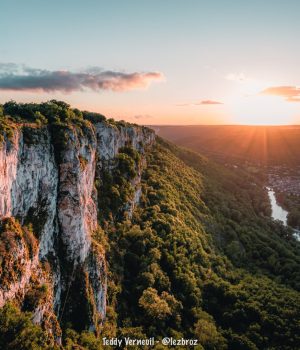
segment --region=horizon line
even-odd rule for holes
[[[235,126],[240,127],[244,126],[253,127],[300,127],[300,124],[140,124],[149,127],[184,127],[201,126],[205,127],[228,126]]]

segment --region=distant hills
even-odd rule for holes
[[[152,126],[158,135],[171,141],[181,146],[187,147],[195,151],[218,158],[227,158],[239,160],[245,160],[258,163],[275,165],[276,164],[300,164],[300,125],[290,126],[246,126],[230,125],[212,126],[200,125],[198,126]]]

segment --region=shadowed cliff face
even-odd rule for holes
[[[104,121],[95,123],[87,122],[84,129],[71,125],[64,129],[63,136],[48,126],[20,125],[15,129],[12,137],[3,139],[0,146],[0,193],[1,251],[8,271],[0,270],[0,307],[10,300],[17,299],[23,308],[34,312],[34,321],[42,324],[47,320],[47,329],[59,337],[60,333],[58,323],[70,322],[78,329],[96,330],[105,318],[106,306],[106,288],[107,270],[103,245],[94,238],[97,230],[101,230],[98,223],[99,211],[98,201],[101,196],[101,186],[96,188],[95,181],[102,183],[102,172],[114,173],[116,163],[115,158],[122,147],[129,146],[140,154],[141,158],[137,172],[131,180],[131,185],[134,190],[130,198],[122,207],[122,211],[130,216],[140,197],[140,180],[143,167],[145,150],[153,144],[155,136],[151,130],[129,125],[111,125]],[[19,261],[19,269],[17,274],[13,274],[15,261]],[[39,295],[44,302],[31,302]]]

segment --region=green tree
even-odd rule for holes
[[[163,295],[159,296],[157,290],[153,288],[150,287],[143,291],[143,293],[139,300],[139,304],[146,314],[152,318],[157,319],[164,319],[170,315],[171,315],[172,311],[170,306],[166,299],[166,295]]]
[[[54,349],[55,347],[53,339],[45,332],[44,332],[40,326],[33,324],[30,313],[23,313],[13,305],[8,303],[0,311],[0,349],[13,350],[17,349],[20,350],[33,350]]]

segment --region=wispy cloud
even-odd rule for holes
[[[191,103],[187,103],[177,104],[177,106],[191,106],[208,105],[222,105],[225,103],[218,101],[214,100],[210,100],[211,99],[207,100],[204,100],[196,102]]]
[[[175,105],[178,107],[180,107],[191,106],[196,105],[192,103],[180,103]]]
[[[298,88],[294,86],[273,86],[275,87],[271,87],[267,88],[260,92],[260,94],[266,95],[279,96],[284,97],[286,101],[291,102],[300,102],[300,88]]]
[[[248,78],[247,78],[245,74],[241,72],[239,73],[230,73],[225,76],[225,79],[232,81],[240,82],[250,79]]]
[[[142,114],[140,115],[136,115],[132,118],[139,120],[140,119],[149,119],[153,118],[153,116],[146,114]]]
[[[224,103],[218,101],[212,100],[203,100],[198,103],[195,104],[197,105],[219,105]]]
[[[164,80],[163,74],[159,72],[139,72],[127,73],[118,71],[106,70],[102,70],[99,68],[95,68],[82,72],[60,71],[54,71],[32,68],[25,66],[20,66],[13,63],[2,63],[0,66],[0,90],[27,91],[50,92],[58,91],[67,92],[90,90],[95,91],[108,90],[120,92],[136,89],[145,89],[153,82],[158,82]]]

